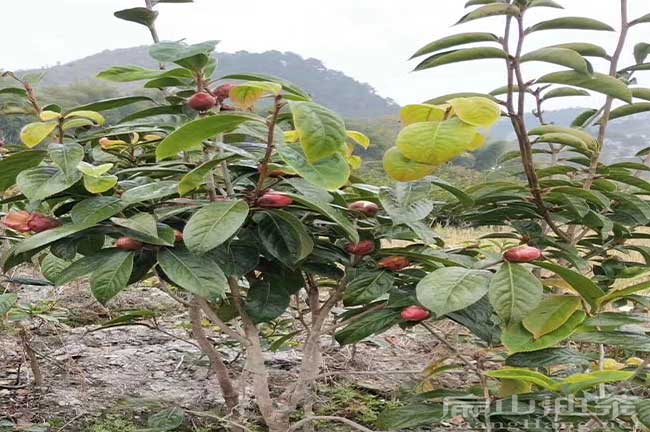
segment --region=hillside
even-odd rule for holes
[[[246,72],[272,74],[293,82],[310,92],[316,100],[348,117],[357,118],[382,116],[396,113],[399,108],[395,102],[379,95],[370,85],[358,81],[339,71],[329,69],[319,60],[312,58],[305,58],[290,52],[269,51],[261,53],[253,53],[242,51],[234,53],[218,53],[219,66],[215,78],[234,73]],[[153,68],[157,67],[156,62],[148,56],[146,46],[112,50],[107,50],[78,60],[44,69],[26,71],[22,72],[46,72],[42,82],[42,86],[63,86],[79,82],[96,81],[95,74],[112,66],[121,65],[134,65]]]

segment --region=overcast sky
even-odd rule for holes
[[[376,88],[380,95],[392,98],[402,104],[421,101],[438,95],[459,91],[488,91],[503,85],[503,62],[496,60],[463,63],[415,73],[409,72],[416,63],[406,61],[414,51],[431,40],[453,33],[469,31],[497,31],[504,18],[498,17],[450,28],[464,12],[464,0],[229,0],[195,0],[194,4],[160,4],[157,25],[162,40],[185,39],[189,42],[217,39],[222,41],[217,49],[228,52],[243,50],[258,52],[269,50],[292,51],[306,57],[319,58],[327,67],[339,70]],[[142,5],[144,0],[21,0],[3,1],[0,7],[0,69],[34,68],[74,60],[100,51],[151,43],[145,27],[113,18],[112,11]],[[546,31],[532,34],[528,41],[528,49],[564,42],[591,42],[601,44],[610,52],[614,50],[616,34],[609,32],[583,31]],[[566,14],[592,16],[618,28],[618,0],[557,0],[566,7]],[[650,23],[633,28],[623,62],[626,66],[633,61],[632,46],[639,41],[650,42]],[[630,15],[633,19],[650,11],[649,0],[630,0]],[[528,16],[529,23],[558,16],[559,10],[539,8]],[[526,71],[529,76],[556,68],[533,65]],[[591,101],[573,97],[570,105],[585,105]],[[602,69],[605,65],[596,61],[596,66]],[[649,74],[640,77],[650,80]]]

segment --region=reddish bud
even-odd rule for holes
[[[183,236],[183,232],[178,230],[175,230],[175,242],[182,242],[184,238]]]
[[[61,225],[62,223],[57,219],[49,217],[40,213],[32,213],[30,218],[28,224],[30,230],[37,233],[52,229]]]
[[[521,263],[525,263],[534,261],[542,257],[542,252],[537,248],[529,246],[519,246],[506,251],[503,256],[506,261],[510,262]]]
[[[292,198],[283,194],[276,192],[268,192],[256,200],[256,205],[263,208],[282,208],[291,205],[293,202]]]
[[[234,106],[225,104],[222,104],[221,107],[221,111],[236,111],[236,108]]]
[[[348,205],[347,208],[350,210],[359,212],[371,217],[377,215],[379,208],[375,203],[368,201],[357,201]]]
[[[233,84],[227,83],[222,85],[221,85],[214,89],[212,93],[213,93],[217,100],[222,101],[228,98],[229,98],[230,91],[234,86]]]
[[[206,111],[212,108],[216,105],[216,100],[213,96],[206,92],[197,92],[189,99],[188,104],[190,108],[196,111]]]
[[[20,232],[27,232],[31,230],[29,226],[29,221],[32,217],[30,212],[24,211],[9,212],[2,220],[2,224],[11,229]]]
[[[403,256],[390,256],[380,260],[378,263],[378,267],[393,271],[401,270],[412,265],[409,259]]]
[[[420,306],[416,305],[412,305],[402,310],[401,315],[402,319],[406,321],[422,321],[428,319],[431,315],[430,311]]]
[[[350,244],[346,245],[345,250],[349,253],[353,255],[361,256],[371,254],[375,249],[375,243],[371,240],[363,240],[356,244]]]
[[[115,247],[122,250],[138,250],[143,247],[143,243],[135,239],[128,237],[121,237],[116,240]]]

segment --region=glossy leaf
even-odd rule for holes
[[[301,221],[292,214],[282,210],[276,210],[256,214],[256,220],[258,227],[258,235],[265,250],[272,256],[289,267],[292,267],[305,258],[311,253],[314,247],[314,243],[309,233]]]
[[[120,251],[115,253],[100,263],[98,267],[93,271],[90,277],[90,287],[94,297],[101,303],[105,304],[126,287],[133,268],[133,252],[125,251]]]
[[[156,148],[156,159],[161,160],[170,158],[183,151],[196,151],[202,149],[202,142],[219,134],[233,130],[245,121],[259,121],[260,119],[255,115],[244,113],[234,113],[230,114],[219,114],[198,119],[185,124],[166,137]]]
[[[349,281],[343,296],[343,301],[345,306],[365,305],[388,293],[393,288],[394,278],[391,273],[385,270],[373,270],[371,271],[362,271],[354,274]]]
[[[310,102],[295,102],[289,102],[293,118],[293,122],[306,158],[312,164],[316,163],[335,154],[345,154],[346,150],[346,131],[344,122],[336,113],[320,105]]]
[[[350,168],[346,160],[344,155],[336,154],[312,164],[307,159],[301,146],[296,144],[278,144],[277,148],[282,160],[310,183],[330,191],[337,190],[346,184],[350,175]]]
[[[574,313],[563,325],[554,331],[543,336],[535,340],[533,334],[526,330],[522,323],[518,323],[510,326],[506,330],[502,335],[501,340],[511,353],[526,352],[536,351],[552,347],[571,336],[575,332],[577,328],[584,320],[586,316],[584,312],[579,310]]]
[[[0,160],[0,192],[3,192],[16,183],[17,176],[22,172],[39,165],[46,155],[46,152],[38,150],[27,150],[12,154]]]
[[[177,194],[178,186],[178,182],[169,180],[160,181],[146,184],[129,189],[122,194],[122,200],[128,204],[133,204],[145,201],[156,200],[172,195]]]
[[[507,15],[512,16],[516,16],[520,15],[520,11],[518,7],[503,3],[496,3],[494,4],[489,4],[478,8],[462,17],[457,24],[465,23],[474,20],[494,16]]]
[[[441,317],[448,313],[462,309],[478,301],[487,293],[490,280],[490,273],[484,271],[467,269],[455,267],[437,269],[418,282],[416,289],[418,301],[437,317]]]
[[[385,153],[383,159],[383,168],[389,176],[395,180],[402,182],[407,182],[421,179],[434,172],[436,168],[436,165],[427,164],[414,161],[407,158],[403,155],[397,147],[390,147]]]
[[[495,310],[501,319],[508,325],[519,322],[526,318],[531,311],[537,307],[542,299],[543,289],[541,282],[522,265],[507,262],[502,264],[499,269],[490,280],[489,289],[489,299]]]
[[[563,17],[537,23],[525,31],[528,33],[545,30],[564,29],[594,30],[601,31],[615,31],[612,27],[600,21],[594,19],[582,17]]]
[[[564,71],[560,72],[556,72],[545,75],[538,79],[536,83],[548,83],[570,85],[595,91],[624,101],[630,103],[632,99],[632,93],[622,81],[607,75],[596,73],[589,75],[582,74],[574,71]]]
[[[126,9],[114,12],[115,17],[128,21],[135,22],[143,25],[148,27],[152,26],[158,14],[158,12],[148,8],[144,7],[136,7],[134,8]]]
[[[390,310],[382,310],[371,313],[355,321],[336,333],[335,337],[337,342],[342,345],[354,344],[372,335],[382,333],[401,321],[400,311]]]
[[[499,370],[489,371],[485,373],[485,375],[493,378],[514,380],[527,382],[548,390],[552,390],[556,388],[559,382],[542,374],[542,373],[527,369],[519,368],[505,368]]]
[[[236,233],[246,220],[249,210],[248,205],[242,200],[226,201],[212,203],[204,207],[195,213],[189,220],[183,232],[185,244],[189,250],[196,254],[204,254],[222,244]]]
[[[265,95],[278,95],[282,90],[282,85],[272,82],[252,81],[238,84],[230,90],[229,98],[238,108],[245,110],[250,108]]]
[[[46,139],[57,127],[57,122],[53,121],[48,122],[36,122],[25,125],[20,132],[20,140],[29,148],[35,147]]]
[[[407,126],[414,123],[430,121],[441,121],[445,118],[446,110],[438,106],[427,104],[414,104],[410,105],[407,105],[401,109],[400,115],[401,123],[405,126]]]
[[[353,223],[341,212],[326,202],[291,193],[284,193],[292,198],[296,202],[303,205],[320,214],[330,220],[336,223],[337,227],[341,228],[345,232],[346,236],[351,242],[356,243],[359,241],[359,235]]]
[[[599,299],[605,295],[601,288],[590,279],[569,268],[548,262],[535,261],[534,265],[553,272],[562,278],[571,285],[573,289],[577,292],[595,309],[598,307]]]
[[[415,71],[420,71],[448,64],[469,61],[487,59],[503,59],[507,58],[506,52],[499,48],[487,47],[481,48],[468,48],[444,52],[434,55],[424,60],[414,68]]]
[[[479,97],[470,97],[466,98],[455,98],[448,101],[452,108],[455,115],[465,123],[481,128],[490,128],[500,120],[501,114],[501,110],[498,104],[487,98]]]
[[[472,32],[474,33],[463,33],[444,37],[435,41],[431,42],[418,50],[418,51],[411,56],[411,59],[440,50],[467,44],[481,42],[499,42],[499,37],[492,33]]]
[[[537,339],[561,327],[573,314],[581,305],[580,298],[575,296],[551,296],[546,298],[524,318],[522,322],[524,327]]]
[[[289,305],[290,301],[290,297],[287,291],[278,286],[272,287],[270,283],[266,281],[254,281],[251,285],[247,293],[246,302],[246,311],[256,323],[268,322],[277,318],[285,312]]]
[[[543,48],[524,54],[521,58],[521,63],[535,61],[551,63],[567,67],[583,74],[590,74],[593,70],[587,61],[578,53],[572,50],[564,48],[552,48]]]
[[[60,169],[50,166],[42,166],[22,171],[16,178],[16,183],[21,192],[32,201],[44,199],[60,192],[64,191],[81,179],[82,175],[79,171],[74,171],[66,176]]]
[[[542,350],[518,353],[512,355],[507,358],[505,364],[509,366],[537,368],[553,366],[565,364],[571,364],[581,366],[587,366],[592,364],[596,358],[594,354],[583,353],[566,348],[548,348]]]
[[[403,129],[399,134],[396,141],[396,146],[404,157],[416,162],[437,166],[449,161],[465,153],[476,135],[477,128],[456,118],[440,122],[423,122],[411,124]]]
[[[82,146],[76,143],[71,143],[59,144],[53,143],[48,146],[48,155],[52,160],[60,169],[65,176],[71,180],[76,179],[78,180],[77,165],[83,160],[84,154],[84,150]]]
[[[228,285],[226,277],[221,269],[217,266],[216,262],[207,256],[202,256],[196,255],[183,248],[162,248],[158,253],[158,261],[165,275],[176,285],[196,295],[209,299],[216,300],[222,297],[226,290]]]

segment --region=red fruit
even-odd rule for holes
[[[175,242],[182,242],[184,238],[183,236],[183,232],[179,231],[180,230],[175,230]]]
[[[402,319],[409,321],[422,321],[428,319],[431,315],[430,311],[420,306],[416,305],[412,305],[402,310],[401,315]]]
[[[371,217],[376,215],[379,209],[379,208],[375,203],[368,201],[357,201],[348,205],[347,208],[350,210],[359,212]]]
[[[361,256],[371,254],[375,249],[375,243],[371,240],[363,240],[356,244],[349,244],[344,248],[347,252],[353,255]]]
[[[189,107],[197,111],[206,111],[212,108],[216,105],[216,100],[213,96],[206,92],[198,92],[191,97],[188,102]]]
[[[393,271],[397,271],[405,268],[410,266],[411,264],[410,260],[403,256],[390,256],[380,260],[378,263],[378,267]]]
[[[519,246],[506,251],[503,256],[506,261],[510,262],[521,263],[525,263],[534,261],[542,257],[542,252],[537,248],[529,246]]]
[[[276,192],[268,192],[264,194],[264,195],[257,199],[256,205],[263,208],[282,208],[291,205],[293,202],[292,198],[283,194]]]
[[[2,224],[9,228],[19,232],[27,232],[31,230],[29,226],[29,221],[32,216],[30,212],[24,211],[9,212],[2,220]]]
[[[227,83],[222,85],[221,85],[214,89],[212,93],[213,93],[216,99],[221,102],[222,101],[228,98],[229,98],[230,90],[235,86],[232,84]]]
[[[49,217],[40,213],[32,213],[30,218],[28,224],[30,230],[36,233],[42,232],[62,225],[60,221],[54,218]]]
[[[135,239],[128,237],[121,237],[116,240],[115,247],[122,250],[138,250],[143,247],[143,243]]]

